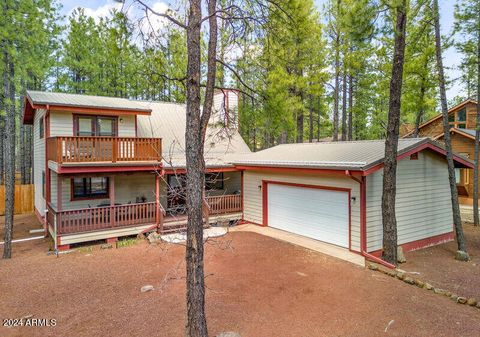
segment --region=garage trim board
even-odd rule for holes
[[[314,189],[330,191],[345,192],[347,197],[348,217],[347,223],[348,229],[348,236],[347,245],[331,242],[313,237],[311,238],[331,244],[347,248],[351,251],[351,189],[349,188],[334,187],[330,186],[313,185],[294,183],[280,181],[266,180],[262,180],[262,210],[263,208],[262,220],[264,226],[269,226],[269,214],[268,210],[269,200],[268,193],[269,189],[269,185],[280,185],[301,188]],[[306,234],[296,233],[300,235],[307,236]],[[278,228],[285,230],[289,230],[284,228]]]

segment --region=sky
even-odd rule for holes
[[[114,8],[121,9],[121,4],[114,0],[62,0],[62,14],[68,16],[72,10],[78,7],[83,7],[86,14],[96,19],[100,17],[108,15],[109,11]],[[453,28],[454,18],[454,5],[457,0],[439,0],[442,34],[447,35],[451,34]],[[456,52],[455,48],[451,47],[444,51],[444,64],[447,77],[450,81],[458,78],[459,72],[457,68],[461,59],[461,55]],[[451,99],[458,95],[461,95],[462,88],[458,81],[453,81],[447,91],[447,98]],[[164,12],[168,7],[169,1],[147,0],[154,10]],[[320,9],[327,0],[314,0],[316,4]],[[162,23],[161,20],[158,20],[152,24],[159,27]]]

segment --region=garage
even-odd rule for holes
[[[337,189],[325,187],[313,186],[300,186],[292,184],[267,183],[267,204],[268,226],[291,232],[325,242],[347,248],[349,247],[349,191],[345,189]]]

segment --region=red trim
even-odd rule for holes
[[[98,107],[80,107],[64,105],[51,105],[53,104],[46,105],[40,104],[38,105],[32,105],[33,109],[48,109],[52,111],[60,111],[78,113],[97,115],[99,112],[102,114],[114,116],[123,115],[151,115],[152,110],[148,109],[149,110],[139,110],[117,109],[113,109]]]
[[[443,149],[430,143],[425,143],[397,156],[397,160],[400,160],[413,154],[428,149],[445,156],[447,152]],[[455,154],[453,154],[453,160],[469,168],[473,168],[474,164],[470,162]],[[363,175],[368,175],[373,173],[382,168],[383,168],[384,163],[382,162],[364,171]]]
[[[239,165],[235,165],[237,170],[244,170],[267,171],[281,172],[294,173],[305,173],[320,174],[324,174],[345,175],[351,173],[362,173],[362,171],[351,171],[343,169],[337,169],[339,170],[331,169],[326,169],[304,168],[281,167],[263,166],[257,166]]]
[[[224,168],[209,168],[205,169],[205,172],[209,173],[212,172],[235,172],[240,171],[238,168],[234,167],[228,167]],[[182,168],[177,169],[173,169],[169,168],[164,170],[165,174],[181,174],[186,173],[186,169]]]
[[[366,258],[372,261],[380,264],[389,268],[394,269],[397,267],[377,257],[370,254],[366,251],[367,241],[366,211],[366,177],[362,175],[361,179],[351,176],[352,179],[356,181],[360,184],[360,254]]]
[[[65,166],[59,165],[56,171],[59,174],[79,174],[86,173],[84,174],[93,173],[97,173],[120,172],[127,172],[150,171],[155,171],[159,169],[160,163],[156,163],[156,164],[136,166],[121,166],[121,163],[117,166]],[[85,165],[89,165],[89,163],[85,163]]]
[[[348,224],[349,232],[348,249],[351,250],[351,188],[345,188],[330,186],[316,185],[295,183],[279,181],[266,180],[262,180],[262,218],[263,226],[268,226],[268,184],[273,184],[289,186],[304,188],[317,189],[335,191],[346,192],[348,195],[348,202],[349,222]]]
[[[40,214],[40,213],[36,207],[35,205],[34,208],[34,212],[38,220],[42,225],[44,229],[45,235],[46,237],[48,233],[46,218]]]
[[[58,251],[65,251],[70,249],[70,245],[69,244],[66,244],[62,245],[58,245],[57,248]]]
[[[244,171],[242,171],[240,172],[241,176],[241,198],[242,216],[242,222],[244,218]]]
[[[404,252],[408,252],[425,248],[444,243],[449,242],[454,240],[454,231],[442,234],[426,238],[413,241],[399,245],[402,247]],[[382,256],[382,250],[377,250],[370,253],[375,256]]]
[[[118,238],[116,237],[112,237],[114,238],[107,238],[106,241],[107,244],[113,244],[117,242],[118,240]]]

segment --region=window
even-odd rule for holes
[[[72,178],[72,200],[79,199],[109,198],[109,181],[108,177],[90,177],[88,178]]]
[[[455,177],[457,186],[459,183],[460,185],[461,179],[461,169],[457,168],[455,168]]]
[[[463,109],[458,111],[456,117],[457,115],[456,121],[459,122],[465,122],[466,120],[466,110],[464,107]]]
[[[466,109],[464,108],[460,110],[450,114],[449,117],[449,124],[457,128],[466,128]]]
[[[39,137],[40,139],[44,138],[44,117],[42,116],[39,121]]]
[[[46,196],[46,175],[45,171],[42,171],[42,195],[44,199]]]
[[[218,172],[214,173],[206,173],[205,176],[205,190],[222,190],[224,187],[224,177],[223,172]]]
[[[117,136],[117,118],[113,117],[91,116],[74,116],[74,130],[76,136]]]

